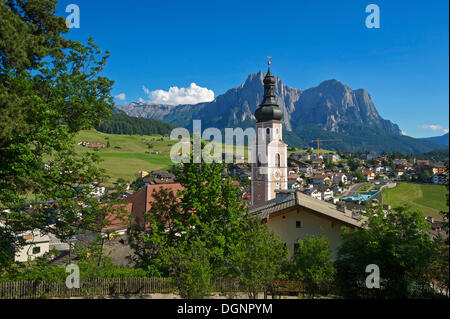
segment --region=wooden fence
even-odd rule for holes
[[[177,293],[177,284],[170,278],[160,278],[116,278],[88,279],[80,280],[80,288],[69,289],[64,282],[32,281],[4,282],[0,282],[0,299],[32,299],[55,298],[88,297],[100,296],[131,295],[159,293]],[[247,290],[235,279],[216,279],[212,281],[213,287],[213,291],[223,293],[231,293],[244,292]],[[303,290],[303,286],[299,282],[287,281],[280,281],[276,283],[276,291],[279,293],[296,292]]]
[[[7,299],[24,299],[47,298],[59,298],[82,297],[108,295],[125,295],[138,294],[161,293],[170,293],[177,289],[170,278],[106,278],[104,279],[86,279],[80,281],[80,288],[67,288],[65,282],[28,281],[10,282],[0,282],[0,298]]]
[[[88,279],[80,280],[80,288],[67,288],[65,282],[29,281],[7,282],[0,282],[0,299],[22,299],[55,298],[86,297],[98,296],[129,295],[159,293],[172,293],[177,291],[176,283],[170,278],[106,278],[102,279]],[[246,291],[239,284],[237,280],[229,279],[218,279],[213,282],[214,291],[221,292],[231,292]]]

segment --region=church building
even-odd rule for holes
[[[256,142],[252,149],[253,153],[252,174],[252,205],[260,204],[275,198],[275,191],[287,189],[288,182],[287,177],[287,145],[283,142],[282,119],[282,110],[276,102],[275,95],[275,77],[271,74],[269,61],[268,71],[264,79],[264,99],[255,112],[256,124]]]

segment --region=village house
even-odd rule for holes
[[[446,172],[446,168],[444,164],[445,163],[439,162],[435,162],[437,163],[431,163],[429,166],[433,174],[445,174]]]
[[[430,166],[430,161],[428,160],[416,160],[416,165],[419,169],[423,171],[425,168],[426,167]]]
[[[313,169],[316,170],[321,170],[325,168],[325,164],[321,161],[313,161],[312,164]]]
[[[298,167],[299,171],[306,174],[311,174],[313,173],[313,169],[311,165],[306,163],[304,163]]]
[[[322,196],[322,200],[327,201],[332,201],[334,197],[334,193],[333,192],[330,188],[326,188],[321,191]]]
[[[448,178],[448,176],[444,174],[435,174],[432,178],[431,180],[433,184],[436,184],[441,185],[445,184]]]
[[[162,184],[147,185],[141,188],[129,196],[125,197],[121,200],[121,203],[114,206],[111,212],[106,219],[108,221],[105,226],[102,227],[101,232],[115,233],[119,235],[124,235],[129,225],[130,220],[125,215],[126,212],[130,215],[134,222],[143,223],[144,219],[144,213],[150,211],[150,210],[155,199],[153,194],[164,189],[170,191],[176,196],[178,191],[183,189],[182,185],[178,183],[160,183]]]
[[[288,189],[297,189],[301,187],[304,181],[303,180],[299,174],[290,174],[288,177]]]
[[[291,159],[298,160],[302,158],[302,154],[300,153],[291,153],[289,157],[289,159]]]
[[[371,154],[364,154],[362,155],[361,155],[360,159],[366,162],[371,160],[375,157]]]
[[[331,160],[331,162],[337,163],[336,162],[340,161],[340,159],[341,159],[339,155],[334,153],[328,153],[324,155],[324,158],[327,158]]]
[[[312,184],[316,185],[331,184],[331,178],[326,175],[315,175],[311,177],[311,180]]]
[[[313,236],[325,235],[330,241],[330,248],[335,258],[336,256],[338,247],[341,243],[341,235],[344,227],[352,229],[361,227],[361,221],[352,217],[352,213],[337,210],[335,205],[309,197],[298,191],[278,190],[276,198],[272,200],[256,206],[251,207],[249,212],[253,216],[259,218],[266,223],[269,229],[280,236],[288,248],[291,257],[298,247],[298,240]]]
[[[83,142],[79,142],[78,145],[89,148],[104,148],[105,146],[105,144],[100,142],[93,142],[81,141]]]
[[[408,161],[405,159],[394,159],[393,162],[396,166],[400,166],[404,167],[409,165]]]
[[[251,175],[251,169],[249,164],[247,163],[235,163],[233,167],[233,175],[236,176],[237,176],[242,179],[248,179]]]
[[[14,260],[17,262],[25,262],[34,260],[38,257],[42,256],[50,251],[50,239],[48,235],[43,233],[39,230],[35,229],[36,230],[22,232],[18,235],[19,239],[25,240],[25,245],[16,251]]]
[[[391,167],[387,166],[376,166],[374,169],[375,172],[378,173],[387,173],[391,171],[392,171]]]
[[[341,183],[346,184],[348,183],[348,179],[346,174],[344,173],[332,173],[332,183],[337,184]]]
[[[311,160],[311,154],[307,153],[293,153],[289,156],[292,158],[298,160]]]
[[[395,177],[398,178],[404,175],[405,174],[405,170],[401,169],[395,169],[394,172]]]
[[[322,192],[320,191],[316,188],[308,188],[304,189],[304,194],[318,200],[322,200]]]
[[[376,175],[374,171],[368,170],[363,169],[362,172],[363,176],[364,174],[365,179],[367,182],[371,181],[375,179]]]

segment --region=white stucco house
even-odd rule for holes
[[[40,230],[34,230],[30,231],[25,231],[17,236],[25,241],[25,245],[20,249],[15,252],[15,262],[25,262],[36,259],[38,257],[42,256],[50,251],[50,237],[46,234],[42,234]]]

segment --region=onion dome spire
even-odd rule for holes
[[[273,121],[273,120],[280,121],[282,118],[282,110],[276,102],[275,97],[275,77],[271,74],[270,67],[271,64],[270,57],[268,57],[268,70],[263,81],[264,85],[264,97],[263,101],[256,110],[254,115],[258,122]]]

